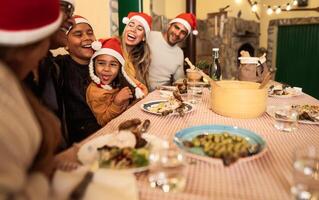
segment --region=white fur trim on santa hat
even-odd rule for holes
[[[193,30],[192,33],[194,35],[198,35],[198,31],[197,30]]]
[[[145,95],[139,87],[137,87],[136,83],[132,80],[126,72],[124,68],[124,65],[122,65],[121,70],[122,73],[125,78],[129,83],[131,85],[135,88],[135,97],[138,99],[143,98]]]
[[[89,67],[89,74],[93,82],[97,84],[98,85],[99,85],[104,89],[108,90],[112,90],[113,89],[112,86],[108,85],[105,85],[101,84],[101,80],[94,74],[94,69],[93,56],[90,60]]]
[[[190,33],[192,28],[191,27],[189,23],[185,20],[181,18],[176,18],[172,20],[171,20],[169,24],[176,23],[176,22],[180,23],[185,26],[185,27],[188,31],[188,35]]]
[[[85,23],[90,25],[89,21],[87,19],[79,17],[80,18],[75,18],[74,21],[75,19],[75,24]]]
[[[74,8],[75,4],[75,1],[73,0],[61,0],[59,1],[66,2],[67,2],[73,5]]]
[[[150,28],[148,22],[142,17],[138,15],[136,15],[132,17],[131,16],[130,21],[134,19],[135,19],[141,23],[142,23],[142,24],[144,28],[146,33],[149,33],[150,32]]]
[[[22,45],[26,45],[31,43],[36,42],[48,36],[54,32],[59,28],[62,21],[62,14],[60,14],[58,18],[55,21],[48,25],[46,25],[42,27],[30,30],[12,31],[0,30],[0,44],[10,46]]]
[[[128,24],[130,20],[128,17],[124,17],[122,20],[123,25],[124,24]]]
[[[92,27],[88,20],[84,18],[80,17],[76,17],[78,18],[74,18],[75,24],[79,24],[83,23],[87,24],[91,27]],[[70,28],[69,26],[69,30],[67,30],[65,34],[68,35],[68,34],[73,27],[72,25]]]
[[[113,56],[119,61],[122,66],[124,66],[125,62],[125,61],[121,54],[114,50],[109,48],[101,48],[101,49],[97,51],[93,54],[91,59],[94,59],[96,56],[105,54]]]
[[[95,50],[96,51],[100,50],[102,46],[102,43],[99,41],[95,41],[91,43],[91,48]]]

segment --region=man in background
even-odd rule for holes
[[[190,33],[197,35],[198,33],[196,29],[196,18],[194,14],[190,13],[182,13],[172,20],[170,22],[167,30],[163,33],[155,31],[151,31],[149,36],[148,43],[150,47],[151,51],[151,62],[149,72],[149,78],[150,86],[149,90],[151,91],[162,85],[171,85],[175,81],[185,76],[183,67],[184,59],[184,55],[182,49],[177,45],[185,40]]]

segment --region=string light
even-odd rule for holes
[[[280,14],[281,12],[281,8],[282,7],[278,6],[275,11],[276,14]]]
[[[258,7],[257,6],[257,2],[254,2],[254,3],[251,8],[251,9],[253,12],[257,12]]]
[[[273,13],[273,9],[270,7],[272,6],[268,6],[267,11],[266,11],[268,15],[271,15]]]
[[[293,6],[297,6],[298,5],[298,1],[296,0],[289,0],[291,1],[285,4],[279,5],[278,6],[276,5],[273,6],[264,4],[258,4],[256,0],[251,6],[252,13],[253,12],[257,12],[259,8],[258,7],[258,6],[267,8],[266,11],[267,14],[270,15],[274,13],[279,14],[282,12],[282,8],[285,8],[285,11],[289,11],[292,10]],[[236,3],[239,4],[243,1],[241,0],[235,0]]]

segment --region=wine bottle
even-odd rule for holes
[[[222,78],[222,73],[220,64],[219,59],[219,48],[214,48],[212,49],[213,53],[213,68],[214,72],[209,72],[212,74],[211,77],[216,80],[221,80]]]

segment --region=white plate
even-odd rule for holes
[[[297,88],[288,88],[290,89],[285,89],[287,90],[285,91],[289,93],[285,95],[279,95],[271,94],[267,95],[270,97],[283,98],[289,98],[299,96],[303,94],[301,90]]]
[[[168,100],[153,100],[155,101],[150,101],[143,104],[141,104],[141,109],[146,112],[157,115],[161,115],[160,116],[163,114],[156,112],[154,112],[149,109],[153,106],[155,106],[159,104],[159,103],[168,102]],[[190,112],[194,109],[193,107],[190,103],[184,102],[186,104],[184,112],[185,112],[185,114]],[[178,115],[178,113],[174,111],[173,113],[170,114],[177,115]]]
[[[90,165],[92,166],[98,159],[98,153],[97,149],[103,146],[108,144],[108,142],[112,140],[112,137],[118,132],[110,134],[104,135],[94,138],[83,145],[80,148],[77,155],[79,161],[84,165]],[[147,142],[151,144],[151,148],[153,149],[166,148],[168,144],[167,141],[163,140],[162,139],[150,134],[144,133],[142,136]],[[132,172],[134,173],[144,171],[148,169],[148,165],[144,167],[134,168],[123,169],[123,170],[127,170]]]
[[[291,109],[291,105],[282,105],[278,106],[270,105],[268,106],[267,107],[267,114],[274,118],[276,118],[275,115],[276,112],[282,110],[287,110]],[[307,120],[298,120],[299,123],[308,124],[319,125],[319,122],[314,122]]]

